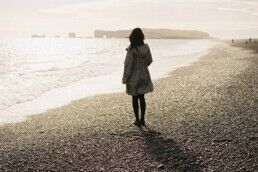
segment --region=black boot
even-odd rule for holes
[[[143,126],[145,126],[145,118],[146,104],[145,100],[144,95],[139,95],[141,110],[141,115],[140,124]]]
[[[145,124],[145,120],[143,119],[140,120],[140,125],[145,126],[147,126]]]
[[[141,125],[141,121],[140,123],[139,118],[137,121],[137,118],[133,124],[137,126],[140,126]]]
[[[133,124],[137,126],[140,126],[139,113],[138,97],[139,96],[133,96],[132,99],[133,108],[135,116],[135,122]]]

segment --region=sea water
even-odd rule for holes
[[[128,39],[83,39],[49,38],[28,38],[26,39],[4,39],[0,40],[0,123],[17,122],[25,119],[25,116],[42,112],[52,108],[59,107],[77,99],[98,94],[124,91],[125,89],[121,82],[123,70],[123,65],[128,45]],[[152,40],[146,40],[151,49],[153,58],[153,63],[150,67],[150,72],[153,80],[166,76],[171,71],[179,67],[188,65],[197,60],[201,56],[207,53],[207,50],[216,43],[208,40],[183,40],[179,39],[173,40],[154,39]]]

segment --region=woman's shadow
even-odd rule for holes
[[[166,138],[162,137],[161,133],[155,131],[149,128],[145,127],[143,128],[139,127],[139,129],[142,135],[145,144],[144,147],[146,153],[150,154],[154,159],[160,163],[159,169],[163,169],[166,171],[201,171],[205,167],[200,165],[199,164],[197,160],[197,156],[182,149],[174,140],[170,138]]]

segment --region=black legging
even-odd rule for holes
[[[144,121],[145,112],[146,108],[146,104],[144,96],[144,94],[139,94],[141,95],[133,96],[132,97],[132,101],[134,113],[137,121],[139,121],[139,109],[138,98],[140,101],[141,117],[141,120]]]

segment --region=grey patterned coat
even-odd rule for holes
[[[152,57],[150,49],[148,45],[146,44],[145,44],[134,49],[133,47],[131,50],[130,46],[127,50],[127,53],[126,58],[124,64],[124,68],[123,79],[126,83],[126,93],[130,95],[135,96],[141,94],[145,94],[153,91],[153,85],[148,68],[148,67],[152,62]]]

